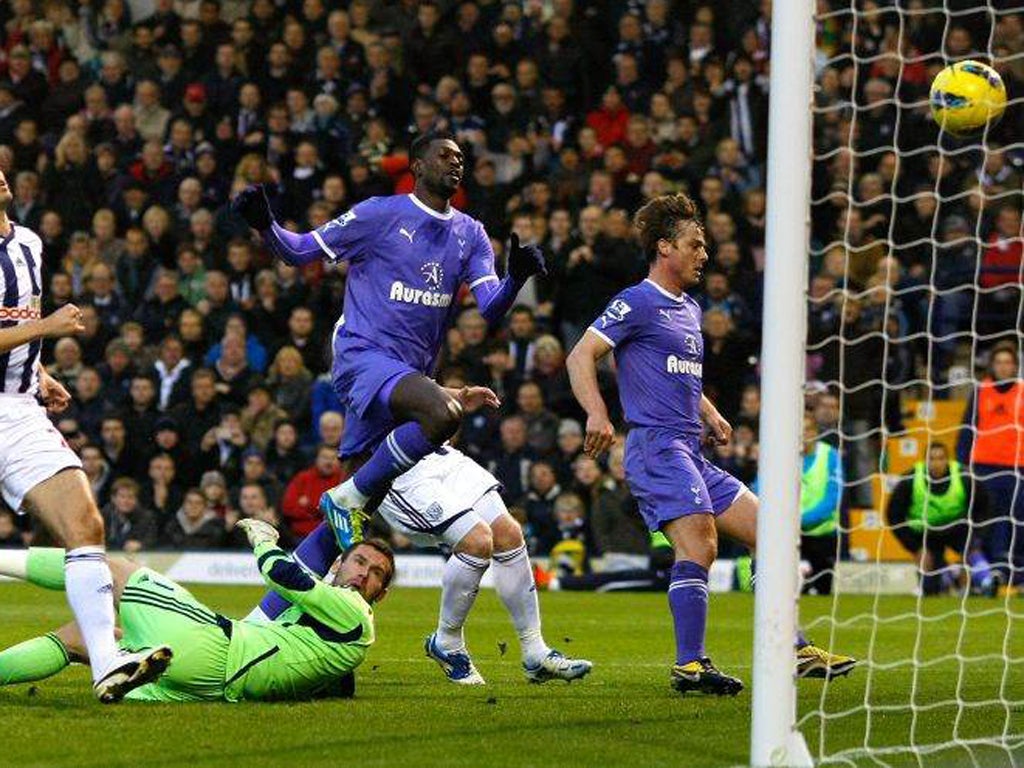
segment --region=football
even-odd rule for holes
[[[1001,77],[993,68],[981,62],[968,60],[952,64],[942,69],[932,82],[930,93],[930,104],[933,117],[942,130],[959,138],[983,132],[987,125],[995,124],[1001,117],[1006,107],[1007,97],[1006,89]]]

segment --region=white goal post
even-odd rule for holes
[[[1024,0],[774,0],[772,7],[761,382],[759,489],[750,750],[750,766],[988,766],[1019,765],[1024,759],[1024,527],[1024,378],[1020,366],[1024,330]],[[801,476],[804,466],[803,417],[808,369],[837,404],[827,437],[845,458],[842,487],[847,504],[838,524],[828,587],[803,605],[822,647],[860,657],[849,679],[797,692],[795,638],[800,619]],[[941,67],[971,58],[990,63],[1008,85],[1008,115],[973,137],[951,136],[928,119],[929,84]],[[956,503],[951,517],[930,516],[939,505]],[[1002,421],[981,420],[998,405]],[[860,562],[839,564],[841,553]]]
[[[775,0],[772,13],[769,131],[768,144],[764,332],[762,352],[762,383],[761,444],[759,483],[762,510],[799,510],[800,500],[801,442],[806,324],[805,312],[809,238],[814,34],[814,0]],[[760,514],[757,526],[758,554],[752,693],[751,766],[811,766],[811,757],[796,725],[795,648],[799,592],[799,516]]]

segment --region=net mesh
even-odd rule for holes
[[[842,455],[844,494],[839,537],[804,543],[804,558],[818,546],[803,588],[831,596],[803,602],[801,619],[819,645],[864,656],[855,677],[818,688],[801,686],[798,723],[817,762],[854,765],[1024,765],[1024,602],[1011,587],[1024,580],[1024,496],[1018,459],[1024,439],[1017,358],[1022,332],[1022,175],[1024,163],[1024,4],[1009,2],[906,0],[848,3],[818,0],[808,357],[809,401],[824,439]],[[968,57],[988,62],[1004,77],[1010,99],[1004,119],[966,141],[942,132],[929,116],[928,85],[942,66]],[[962,463],[967,515],[919,530],[898,511],[913,494],[913,468],[938,444]],[[925,503],[957,490],[922,482]],[[849,693],[842,685],[863,685],[863,698],[851,707]],[[1010,372],[997,366],[1003,344],[1012,351]],[[994,375],[1007,381],[995,389],[1001,400],[984,383]]]

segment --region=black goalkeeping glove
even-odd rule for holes
[[[273,221],[273,216],[264,184],[246,186],[230,203],[231,210],[242,217],[252,228],[261,232],[270,228]]]
[[[508,261],[508,272],[516,283],[523,284],[532,276],[538,274],[546,275],[547,271],[544,257],[541,248],[534,244],[521,245],[517,234],[512,232]]]

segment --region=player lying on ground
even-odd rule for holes
[[[464,640],[463,627],[476,598],[482,576],[492,566],[496,590],[511,619],[520,642],[524,673],[529,682],[542,683],[556,678],[568,681],[584,677],[593,668],[590,661],[567,658],[544,643],[538,600],[521,527],[508,512],[498,492],[499,484],[496,478],[458,450],[445,445],[396,479],[378,509],[390,525],[423,546],[447,545],[454,552],[445,564],[438,627],[425,643],[426,654],[438,663],[450,681],[460,684],[484,684],[484,680],[472,662]],[[335,538],[324,524],[297,547],[295,557],[314,573],[322,573],[336,557]],[[282,608],[279,599],[272,595],[249,617],[253,619],[273,618]],[[476,402],[475,394],[463,395],[470,411]],[[487,397],[498,403],[494,393],[486,389]],[[485,388],[466,388],[474,392]]]
[[[696,204],[682,193],[653,199],[636,214],[635,221],[649,266],[648,278],[617,295],[568,356],[567,365],[574,394],[588,415],[584,451],[595,457],[611,447],[615,433],[598,386],[597,363],[614,349],[621,403],[630,430],[625,443],[625,469],[628,485],[651,532],[661,530],[673,544],[675,557],[668,594],[675,627],[676,663],[671,672],[673,686],[680,692],[695,691],[733,695],[742,690],[742,682],[717,670],[705,654],[704,643],[708,604],[708,572],[717,555],[717,541],[720,533],[735,539],[755,551],[758,498],[735,477],[711,464],[700,452],[704,424],[721,444],[731,439],[731,427],[702,392],[703,347],[700,306],[684,292],[699,283],[707,257],[703,227],[698,218]],[[828,678],[848,673],[856,663],[852,658],[829,653],[810,644],[801,634],[797,642],[798,675]]]
[[[314,580],[294,559],[276,546],[278,531],[262,521],[244,520],[237,524],[245,530],[266,584],[294,604],[273,622],[233,621],[213,611],[168,577],[120,558],[110,560],[122,633],[121,647],[144,648],[165,644],[173,651],[173,661],[159,680],[132,690],[125,698],[152,701],[284,700],[307,699],[344,694],[352,671],[363,661],[375,638],[372,604],[384,598],[394,573],[394,557],[386,542],[370,539],[348,547],[331,580]],[[0,684],[24,683],[53,676],[73,661],[87,661],[88,655],[75,622],[55,631],[0,652]],[[19,578],[50,589],[63,589],[63,550],[34,548],[24,551],[0,552],[0,574]]]
[[[43,339],[74,335],[84,330],[81,310],[69,303],[43,318],[41,312],[43,243],[32,230],[9,221],[7,211],[13,198],[4,174],[0,174],[0,292],[4,299],[0,308],[0,457],[0,490],[7,505],[18,513],[31,512],[68,549],[63,566],[67,580],[66,598],[81,628],[83,641],[90,653],[94,694],[104,703],[116,702],[129,690],[154,678],[166,662],[166,648],[153,648],[137,655],[119,650],[114,633],[115,622],[111,591],[111,574],[106,561],[104,525],[80,461],[48,419],[40,401],[54,413],[64,411],[72,397],[60,383],[45,373],[39,361]]]

